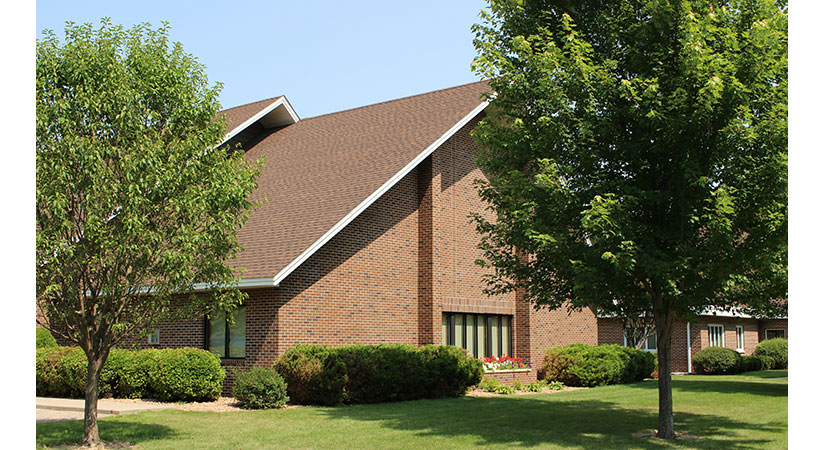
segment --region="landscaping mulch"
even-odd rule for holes
[[[493,397],[505,395],[529,395],[540,394],[557,393],[577,390],[588,389],[584,387],[570,387],[566,386],[563,390],[552,390],[546,387],[540,392],[516,391],[512,394],[501,394],[489,392],[476,388],[468,392],[465,396],[472,397]]]

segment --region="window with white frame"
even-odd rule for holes
[[[657,337],[655,332],[652,332],[644,341],[640,349],[651,352],[657,352]],[[635,343],[628,339],[626,334],[624,337],[624,346],[629,347],[636,347]]]
[[[724,338],[724,326],[720,325],[710,324],[708,326],[709,346],[714,347],[725,347]]]
[[[739,351],[744,351],[744,327],[742,326],[736,326],[736,349]]]

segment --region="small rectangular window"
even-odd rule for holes
[[[736,326],[736,349],[742,351],[744,351],[744,327],[742,326]]]
[[[223,311],[215,311],[207,321],[207,349],[223,358],[245,358],[245,345],[246,315],[244,307],[238,307],[233,312],[234,324],[230,325]]]
[[[709,346],[721,347],[725,347],[724,338],[724,326],[711,324],[712,325],[708,325]]]
[[[655,331],[652,331],[642,344],[640,348],[641,350],[645,350],[651,352],[657,352],[657,337]],[[635,343],[625,335],[624,338],[624,345],[628,347],[636,347]]]

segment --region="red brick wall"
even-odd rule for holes
[[[744,326],[744,350],[741,354],[748,355],[752,354],[758,341],[759,320],[744,318],[701,316],[699,320],[690,325],[691,357],[701,350],[709,346],[708,324],[724,325],[725,331],[725,347],[736,350],[736,326]],[[672,363],[674,372],[689,372],[687,343],[688,333],[685,320],[677,319],[674,324],[674,330],[672,340]],[[616,344],[623,345],[623,331],[619,320],[600,318],[598,322],[598,344]]]
[[[277,356],[296,343],[315,343],[331,345],[392,343],[441,344],[441,318],[444,311],[513,315],[514,355],[539,366],[545,350],[552,346],[578,342],[597,344],[596,319],[591,312],[537,311],[513,294],[491,298],[484,294],[484,273],[474,262],[483,255],[477,247],[479,237],[468,215],[475,212],[487,214],[473,182],[485,178],[474,162],[474,143],[468,132],[477,124],[478,117],[466,125],[286,278],[279,287],[247,290],[246,357],[243,361],[225,361],[226,366],[270,366]],[[204,325],[202,317],[161,325],[161,347],[204,346]],[[527,375],[518,375],[526,382],[536,380],[534,370]],[[232,380],[232,371],[228,370],[227,394]]]
[[[766,330],[784,330],[785,338],[788,338],[788,319],[786,318],[784,319],[775,319],[761,320],[759,324],[759,334],[758,339],[761,343],[761,341],[766,339]]]

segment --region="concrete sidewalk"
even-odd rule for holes
[[[112,415],[116,415],[141,412],[146,411],[155,411],[175,408],[175,405],[169,405],[147,404],[115,401],[108,399],[100,399],[98,402],[98,414]],[[50,410],[61,411],[84,412],[84,400],[80,399],[51,398],[43,397],[36,397],[36,408]]]

